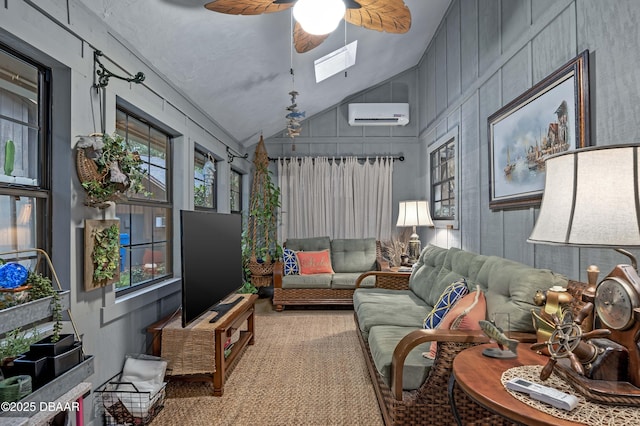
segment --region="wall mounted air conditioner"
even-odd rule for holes
[[[409,123],[409,103],[353,103],[348,105],[348,112],[349,116],[348,121],[349,125],[354,126],[403,126]]]

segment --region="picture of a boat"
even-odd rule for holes
[[[507,147],[507,164],[504,169],[504,172],[506,176],[509,176],[515,167],[516,166],[515,162],[511,162],[509,147]]]

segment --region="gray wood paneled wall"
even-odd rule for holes
[[[394,204],[403,199],[429,197],[426,179],[428,146],[457,125],[459,130],[460,146],[460,225],[458,229],[421,229],[421,240],[444,246],[457,246],[471,251],[502,256],[541,268],[548,268],[572,278],[586,280],[586,268],[591,264],[599,265],[602,277],[617,263],[627,263],[627,259],[611,250],[585,249],[533,245],[526,242],[536,220],[538,208],[495,211],[489,210],[489,191],[487,117],[587,48],[590,54],[591,145],[602,145],[640,142],[640,55],[636,46],[640,36],[640,2],[636,0],[454,0],[422,59],[415,67],[332,108],[303,122],[304,132],[295,142],[297,155],[321,155],[403,153],[410,161],[394,166]],[[351,102],[393,102],[411,103],[411,123],[405,127],[349,127],[347,123],[347,105]],[[266,140],[270,155],[291,155],[291,141],[282,135]]]

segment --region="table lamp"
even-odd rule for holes
[[[418,235],[416,232],[416,226],[427,226],[434,227],[430,214],[428,201],[403,201],[399,203],[399,209],[398,220],[396,226],[399,227],[404,227],[413,226],[413,232],[409,239],[407,253],[409,257],[409,263],[412,264],[416,262],[421,251],[421,243]]]
[[[601,147],[592,147],[567,152],[550,157],[546,162],[545,190],[538,219],[527,242],[546,244],[582,247],[603,248],[640,247],[640,210],[639,199],[640,173],[638,162],[638,152],[640,145],[614,145]]]
[[[637,263],[634,255],[621,247],[640,247],[640,144],[591,147],[567,152],[549,157],[546,162],[546,175],[544,195],[537,221],[527,242],[589,248],[612,248],[630,258],[632,265],[618,265],[599,283],[593,266],[588,269],[589,286],[583,293],[583,301],[592,303],[591,314],[594,327],[611,331],[608,339],[628,349],[628,376],[624,380],[636,387],[634,393],[640,406],[640,352],[638,345],[640,330],[640,279],[637,273]],[[574,387],[592,390],[602,381],[594,380],[587,382],[575,379]],[[610,392],[611,403],[616,403],[616,387],[612,385],[607,392],[605,385],[603,393]],[[617,370],[616,365],[604,369]]]

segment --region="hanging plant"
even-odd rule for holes
[[[119,266],[120,234],[118,225],[114,224],[106,228],[100,229],[95,228],[93,232],[94,246],[92,256],[92,260],[94,264],[93,280],[99,283],[112,280],[117,276]]]
[[[83,186],[87,193],[86,205],[93,207],[104,208],[108,207],[110,201],[116,201],[124,197],[127,192],[142,193],[147,196],[151,194],[144,189],[143,180],[148,172],[143,167],[143,162],[138,152],[132,151],[129,145],[122,136],[114,133],[112,137],[107,134],[93,134],[89,136],[82,136],[76,146],[77,153],[76,162],[78,175]]]
[[[272,182],[272,175],[268,168],[268,157],[262,136],[261,136],[255,152],[253,163],[255,167],[251,191],[247,232],[243,241],[243,254],[248,257],[247,267],[251,276],[251,281],[254,286],[269,286],[271,282],[271,277],[273,270],[273,262],[282,257],[282,248],[277,241],[277,224],[276,220],[277,210],[280,206],[280,189]]]

